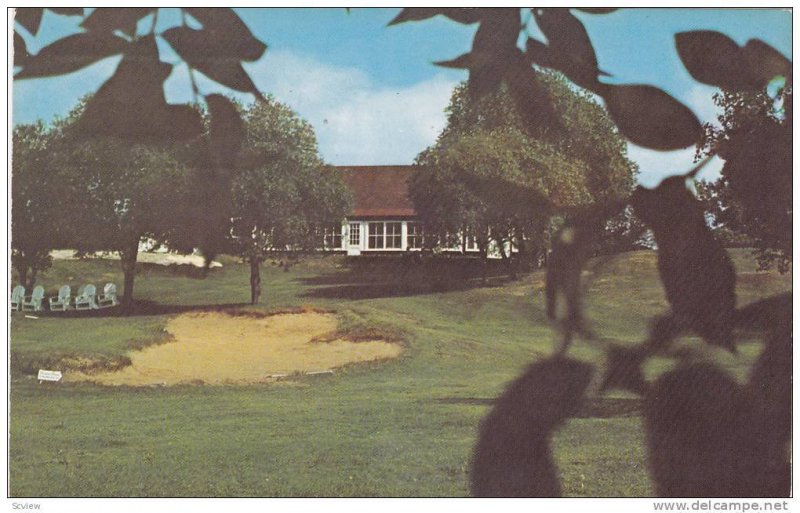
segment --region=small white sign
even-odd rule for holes
[[[40,369],[38,373],[38,381],[60,381],[62,377],[62,373],[59,371],[42,370]]]

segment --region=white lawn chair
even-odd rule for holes
[[[98,308],[96,301],[96,287],[92,284],[86,284],[75,298],[75,310],[89,310]]]
[[[10,302],[10,306],[12,311],[20,311],[22,303],[24,300],[25,292],[25,288],[19,284],[18,286],[14,287],[11,294]]]
[[[44,288],[41,286],[37,286],[33,288],[32,294],[29,298],[22,301],[21,308],[24,311],[39,311],[43,310],[42,303],[44,299]]]
[[[107,283],[104,287],[103,294],[98,296],[97,302],[98,308],[105,308],[117,306],[118,302],[116,292],[116,285],[112,283]]]
[[[59,310],[64,311],[68,310],[70,306],[71,294],[71,287],[68,285],[64,285],[59,289],[58,296],[49,298],[49,306],[51,311]]]

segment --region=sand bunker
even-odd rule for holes
[[[403,351],[400,345],[377,340],[356,342],[341,340],[326,342],[312,342],[313,338],[332,333],[337,327],[336,317],[331,314],[308,312],[296,314],[282,314],[260,318],[237,316],[216,312],[206,312],[181,315],[169,321],[166,328],[175,341],[130,353],[131,365],[120,370],[89,375],[79,372],[67,372],[64,377],[65,381],[92,381],[100,384],[141,386],[158,384],[171,385],[182,383],[237,384],[268,382],[295,372],[308,373],[329,370],[345,364],[397,357]]]

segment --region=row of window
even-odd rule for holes
[[[367,249],[402,249],[402,222],[368,222],[367,227]],[[423,228],[421,223],[409,222],[407,226],[407,248],[414,249],[419,249],[423,247]],[[342,231],[340,225],[331,225],[325,229],[324,243],[326,248],[337,249],[342,248]],[[347,238],[350,246],[361,246],[361,223],[350,223]]]

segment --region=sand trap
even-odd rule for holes
[[[400,345],[383,341],[358,341],[334,340],[330,342],[310,342],[313,338],[333,332],[338,325],[333,314],[309,312],[294,314],[282,314],[260,318],[237,316],[216,312],[187,314],[171,319],[165,327],[175,341],[128,354],[133,364],[120,370],[88,375],[80,372],[67,372],[64,376],[65,381],[91,381],[106,385],[171,385],[183,383],[242,384],[274,381],[278,376],[296,372],[307,373],[329,370],[345,364],[397,357],[403,351]]]

